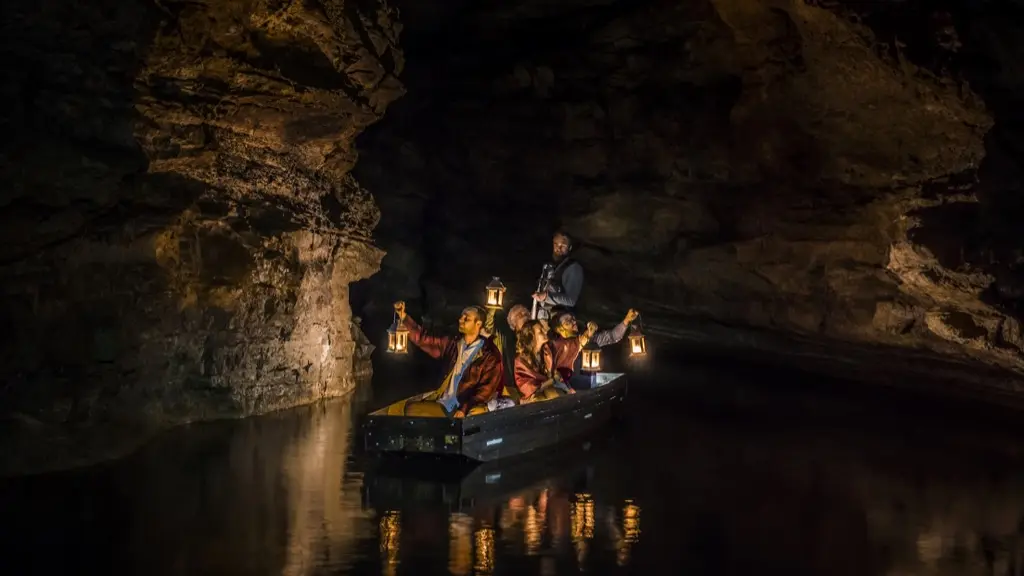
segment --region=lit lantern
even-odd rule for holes
[[[629,336],[629,356],[632,358],[646,356],[646,345],[645,338],[640,328],[634,325]]]
[[[493,277],[491,282],[486,287],[486,307],[490,309],[501,309],[503,306],[503,299],[506,288],[501,282],[499,277]]]
[[[599,372],[601,368],[600,347],[596,345],[591,338],[583,348],[581,352],[581,372],[594,373]]]
[[[394,322],[388,330],[388,345],[387,352],[395,354],[408,354],[408,330],[398,321],[397,314]]]

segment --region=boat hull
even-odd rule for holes
[[[479,462],[487,462],[527,453],[585,435],[605,426],[614,416],[625,399],[628,387],[626,375],[602,373],[594,376],[574,379],[571,383],[578,392],[551,400],[523,405],[460,419],[395,416],[387,414],[387,408],[369,414],[363,426],[365,449],[371,453],[382,453],[461,458]]]

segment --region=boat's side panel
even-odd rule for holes
[[[459,455],[461,451],[462,421],[445,418],[432,418],[372,415],[367,418],[363,429],[365,446],[368,451],[379,452],[398,452],[427,453],[441,455]]]
[[[528,452],[549,446],[588,432],[606,424],[625,395],[627,384],[623,376],[619,381],[590,391],[491,414],[477,422],[467,421],[463,429],[462,454],[466,457],[485,462]]]
[[[554,444],[604,425],[612,415],[614,409],[625,396],[628,383],[624,374],[612,375],[597,387],[553,400],[524,405],[461,419],[394,416],[375,412],[367,416],[363,427],[365,448],[370,452],[421,453],[443,456],[463,456],[479,461],[488,461],[524,453]]]

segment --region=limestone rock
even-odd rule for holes
[[[11,332],[0,360],[3,409],[55,427],[120,423],[147,428],[196,419],[254,414],[348,392],[356,375],[366,372],[367,344],[352,325],[347,286],[376,272],[383,254],[369,239],[380,215],[372,196],[348,174],[357,159],[353,140],[405,91],[397,77],[403,65],[394,13],[383,1],[214,0],[207,2],[160,1],[34,2],[15,0],[1,7],[5,49],[4,90],[0,119],[5,134],[0,201],[0,266],[4,295],[0,314]]]

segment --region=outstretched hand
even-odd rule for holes
[[[598,329],[596,322],[591,321],[587,323],[586,331],[584,335],[589,339],[593,337],[596,333]]]
[[[631,308],[627,312],[623,321],[623,323],[627,325],[631,323],[640,316],[639,311]]]
[[[404,321],[406,314],[406,305],[404,301],[398,301],[394,303],[394,309],[396,314],[398,315],[399,321]]]

